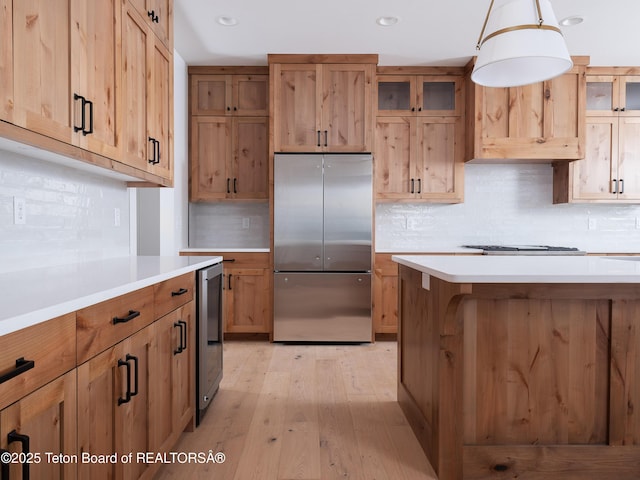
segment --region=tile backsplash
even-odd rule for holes
[[[129,255],[130,249],[129,195],[125,182],[98,176],[79,170],[5,151],[0,151],[0,272],[14,271],[20,269],[66,263],[96,258],[109,258]],[[25,200],[26,224],[14,224],[14,197]]]
[[[233,203],[222,202],[218,203],[189,203],[189,248],[206,248],[210,247],[225,248],[269,248],[269,236],[270,232],[269,221],[269,203]]]
[[[465,169],[465,203],[452,205],[428,204],[391,204],[381,203],[376,206],[376,251],[417,251],[450,245],[457,246],[467,244],[542,244],[564,246],[573,246],[593,252],[640,252],[640,205],[614,204],[567,204],[553,205],[552,200],[552,166],[547,164],[489,165],[466,164]]]

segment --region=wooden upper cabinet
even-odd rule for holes
[[[375,137],[375,189],[377,201],[414,201],[421,200],[433,202],[455,203],[463,201],[464,127],[464,111],[463,68],[450,68],[446,73],[435,67],[379,67],[377,82],[377,111]]]
[[[120,0],[106,0],[98,2],[88,2],[81,0],[73,0],[71,9],[72,23],[71,35],[72,45],[73,74],[72,81],[74,130],[78,146],[110,158],[119,158],[118,130],[122,119],[120,108],[120,63],[121,13]]]
[[[171,53],[151,32],[145,21],[136,10],[125,4],[122,14],[122,36],[123,40],[122,63],[123,100],[124,119],[121,133],[123,162],[157,175],[172,183],[173,177],[173,58]]]
[[[274,152],[372,152],[373,130],[372,83],[378,56],[372,55],[333,56],[329,55],[270,55],[269,59],[273,84]]]
[[[257,200],[268,200],[269,98],[268,68],[263,67],[194,66],[189,68],[190,142],[189,160],[190,164],[190,201]]]
[[[79,0],[66,0],[21,2],[2,0],[5,11],[3,38],[5,45],[0,62],[8,68],[0,74],[4,80],[0,87],[4,104],[0,111],[3,119],[29,130],[110,158],[120,158],[117,131],[120,121],[118,106],[119,83],[120,5],[119,0],[106,0],[102,2],[87,2]]]
[[[419,75],[378,75],[377,82],[377,116],[394,116],[405,115],[428,116],[461,116],[464,111],[464,105],[462,99],[463,77],[431,75],[427,76]]]
[[[173,51],[173,0],[121,0],[125,2],[128,1],[140,14],[146,21],[160,41],[170,50]]]
[[[554,165],[554,203],[577,202],[583,203],[598,202],[637,202],[640,197],[640,69],[636,67],[591,67],[587,69],[586,82],[586,138],[585,159],[566,165]]]
[[[375,184],[376,198],[381,201],[388,200],[428,200],[434,202],[455,203],[463,201],[463,120],[458,117],[390,117],[377,117],[375,155],[376,160],[375,173]]]
[[[235,118],[206,116],[191,116],[191,133],[190,160],[191,164],[190,201],[212,201],[229,199],[240,200],[260,200],[268,198],[268,117],[239,117]]]
[[[586,85],[585,76],[587,58],[576,57],[572,71],[550,80],[520,87],[502,88],[482,87],[467,79],[467,159],[558,160],[571,160],[584,158]]]
[[[586,108],[588,116],[640,116],[640,72],[638,68],[630,69],[636,75],[620,75],[590,73],[608,71],[604,67],[590,69],[587,78]],[[627,69],[619,68],[620,72]]]
[[[19,126],[56,139],[71,144],[73,135],[72,124],[72,111],[73,99],[71,83],[71,8],[72,0],[36,0],[30,1],[2,0],[1,5],[3,14],[2,51],[5,75],[10,82],[0,85],[4,102],[3,118]]]
[[[220,116],[224,115],[243,116],[268,116],[268,75],[252,74],[241,75],[223,74],[194,74],[190,76],[191,82],[191,115],[215,115]],[[190,71],[206,71],[207,67],[193,67]]]

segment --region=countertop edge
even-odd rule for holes
[[[450,257],[423,255],[393,255],[392,260],[422,273],[430,275],[450,283],[465,284],[479,283],[510,284],[524,283],[530,284],[640,284],[640,261],[622,262],[613,258],[594,256],[497,256]],[[569,259],[566,265],[553,269],[553,272],[545,270],[543,262],[559,261],[561,259]],[[463,261],[470,265],[482,263],[483,270],[493,266],[490,273],[479,273],[472,268],[460,268]],[[532,269],[530,263],[534,260],[538,263]],[[430,261],[437,265],[427,265]],[[531,268],[528,272],[525,268]],[[519,267],[514,271],[515,266]]]
[[[210,257],[190,257],[192,263],[130,282],[101,290],[48,306],[16,315],[0,319],[0,336],[8,334],[74,312],[81,309],[134,291],[188,273],[222,262],[222,256],[214,256]]]

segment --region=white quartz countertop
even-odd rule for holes
[[[6,334],[148,286],[187,273],[221,262],[223,257],[185,256],[160,257],[154,256],[131,256],[61,265],[0,274],[0,335]]]
[[[640,283],[640,257],[557,256],[491,256],[487,255],[467,256],[392,255],[392,259],[398,263],[452,283],[623,283]]]

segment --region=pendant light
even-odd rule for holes
[[[492,0],[476,47],[479,51],[471,78],[477,84],[490,87],[508,87],[524,85],[542,81],[561,75],[571,69],[573,64],[549,0],[497,0],[497,6],[493,8],[495,0]]]

